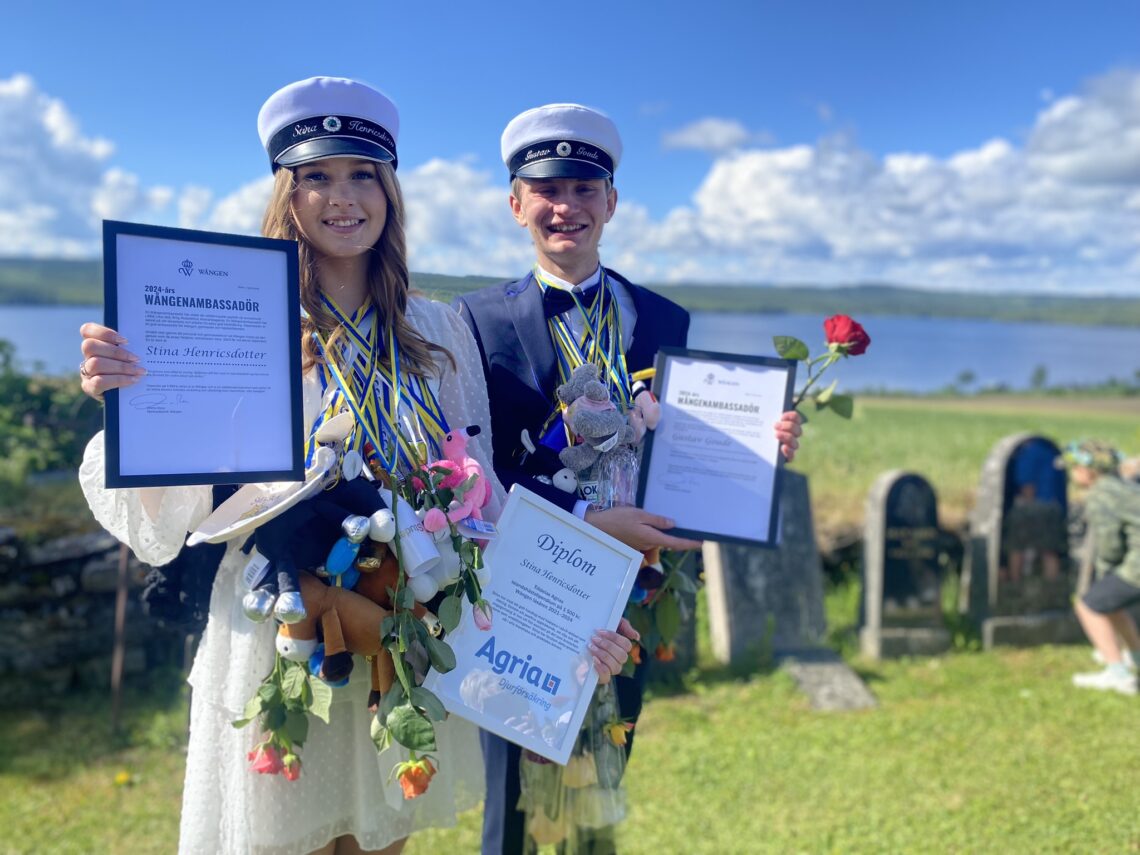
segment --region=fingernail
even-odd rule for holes
[[[139,376],[146,375],[148,373],[146,368],[139,365],[132,369],[133,373]]]
[[[130,362],[135,363],[139,362],[139,356],[135,354],[128,351],[129,352],[125,352],[125,356],[126,360]]]
[[[129,343],[127,339],[119,334],[114,337],[114,343],[119,345],[123,345]]]

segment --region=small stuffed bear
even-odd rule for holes
[[[569,381],[557,388],[556,393],[565,407],[564,422],[580,443],[564,448],[559,454],[560,462],[578,475],[579,483],[584,485],[598,481],[608,456],[626,451],[635,440],[635,431],[611,400],[607,388],[599,379],[599,369],[595,364],[587,363],[575,369]]]

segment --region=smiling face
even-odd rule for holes
[[[558,178],[529,179],[521,177],[515,181],[510,201],[512,212],[519,225],[528,229],[542,268],[572,283],[581,282],[593,273],[599,262],[598,246],[605,224],[609,222],[616,208],[617,194],[606,179]]]
[[[299,231],[321,259],[346,259],[365,254],[373,248],[383,232],[387,217],[388,201],[378,177],[376,164],[367,160],[343,157],[334,157],[310,162],[296,168],[294,178],[296,186],[291,199],[291,209]]]

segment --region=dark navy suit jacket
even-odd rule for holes
[[[531,457],[526,466],[520,466],[522,429],[528,429],[536,444],[542,427],[552,410],[559,381],[555,351],[543,311],[541,291],[532,273],[520,280],[493,285],[457,298],[456,307],[472,331],[479,348],[488,385],[495,472],[507,489],[517,481],[568,510],[573,508],[577,497],[533,480],[536,474],[550,475],[562,466],[554,455]],[[651,367],[661,346],[685,347],[690,315],[677,304],[606,269],[606,275],[627,288],[636,309],[636,321],[626,356],[629,373]]]

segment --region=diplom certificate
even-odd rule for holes
[[[106,395],[106,478],[108,487],[302,480],[303,468],[297,253],[295,242],[112,222],[104,222],[105,322],[124,336],[148,373],[137,383]]]
[[[448,639],[456,655],[457,667],[447,674],[430,671],[425,686],[437,694],[447,709],[537,754],[563,764],[567,762],[598,680],[587,645],[595,629],[616,629],[640,566],[641,554],[517,484],[512,489],[485,559],[491,577],[483,592],[494,612],[490,630],[478,630],[468,614]]]
[[[712,540],[775,546],[778,516],[779,479],[782,463],[774,428],[781,414],[790,408],[795,365],[791,360],[665,348],[657,356],[654,387],[663,412],[657,429],[648,435],[639,478],[638,504],[646,510],[672,518],[678,526],[671,533]]]

